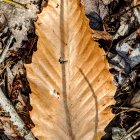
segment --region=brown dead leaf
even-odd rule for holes
[[[108,69],[108,64],[104,57],[105,53],[92,38],[92,31],[89,27],[89,24],[79,0],[51,0],[40,15],[37,24],[36,22],[37,33],[39,37],[38,48],[37,52],[34,52],[32,64],[26,66],[28,79],[32,90],[31,99],[31,103],[33,107],[33,111],[31,113],[31,117],[35,125],[33,132],[39,140],[92,140],[99,139],[103,133],[104,128],[113,116],[107,108],[110,105],[114,103],[113,96],[116,88],[113,84],[113,78]]]
[[[97,41],[101,39],[108,41],[112,41],[113,38],[108,32],[104,31],[100,31],[94,30],[92,35],[93,39]]]

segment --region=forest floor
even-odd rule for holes
[[[116,104],[112,106],[112,112],[115,116],[105,129],[106,135],[102,137],[102,140],[127,140],[140,139],[140,1],[138,0],[81,0],[85,6],[85,13],[89,21],[90,27],[95,31],[93,35],[94,38],[106,52],[106,56],[110,65],[110,71],[114,76],[114,82],[117,86],[117,90],[114,96]],[[14,140],[35,139],[30,130],[35,126],[30,118],[29,111],[33,110],[30,104],[29,95],[31,91],[26,75],[26,71],[24,67],[24,63],[30,63],[32,58],[33,51],[35,51],[38,37],[35,33],[34,23],[37,19],[37,13],[39,13],[41,9],[42,0],[27,0],[26,2],[23,0],[18,0],[14,2],[10,0],[0,0],[0,93],[5,95],[4,96],[0,96],[2,105],[0,107],[0,139],[5,140]],[[11,106],[12,102],[15,108],[7,107],[7,112],[3,110],[3,106]],[[15,122],[15,118],[20,121]],[[4,100],[7,96],[8,100]],[[6,101],[8,104],[2,103]],[[19,120],[21,116],[22,120]]]

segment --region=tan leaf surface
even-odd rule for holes
[[[89,27],[88,21],[85,16],[83,11],[83,7],[78,0],[50,0],[47,6],[39,16],[38,22],[36,24],[37,32],[39,36],[38,49],[34,54],[32,64],[26,65],[28,78],[32,90],[31,99],[31,103],[33,107],[31,114],[32,119],[36,126],[33,130],[33,133],[41,140],[93,140],[98,139],[103,132],[104,128],[111,119],[112,115],[108,106],[114,102],[113,97],[116,88],[113,84],[111,75],[108,70],[108,64],[104,57],[105,53],[92,38],[92,31]],[[62,64],[59,61],[60,57],[68,62]]]

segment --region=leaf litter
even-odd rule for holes
[[[107,59],[110,64],[110,72],[114,74],[114,82],[116,83],[117,89],[114,97],[116,101],[116,105],[112,105],[112,112],[116,114],[115,118],[111,121],[105,129],[106,135],[102,137],[102,140],[131,140],[140,138],[140,132],[139,128],[140,122],[140,110],[139,112],[140,104],[140,94],[139,90],[140,84],[140,29],[139,0],[94,0],[96,1],[88,0],[82,0],[85,6],[85,10],[87,18],[89,18],[89,24],[92,29],[94,29],[93,35],[93,39],[99,42],[100,46],[105,50]],[[36,49],[35,46],[37,41],[37,37],[35,34],[33,21],[36,19],[36,13],[38,13],[42,1],[38,0],[30,1],[21,1],[14,3],[10,1],[6,1],[1,0],[0,3],[0,61],[0,85],[3,92],[7,98],[9,98],[12,104],[15,108],[20,116],[24,121],[27,128],[30,129],[35,126],[30,119],[29,112],[32,108],[30,104],[29,98],[29,94],[31,91],[29,84],[26,78],[26,72],[23,63],[30,63],[32,54]],[[25,138],[21,137],[15,126],[10,119],[10,115],[0,106],[0,139],[5,140],[21,140]],[[18,16],[23,14],[23,11],[26,14],[25,19]],[[23,6],[24,8],[26,4],[27,8],[26,11],[21,8]],[[35,12],[30,13],[30,8]],[[14,19],[20,18],[18,22]]]
[[[30,130],[34,127],[34,124],[30,118],[30,114],[29,113],[32,109],[30,102],[29,95],[31,91],[28,81],[26,77],[26,71],[23,63],[30,63],[32,58],[33,51],[37,50],[36,49],[37,36],[35,33],[34,20],[35,22],[37,18],[37,14],[40,10],[43,0],[19,0],[15,1],[11,0],[0,0],[0,101],[0,140],[35,140],[34,136]]]
[[[110,65],[110,71],[114,76],[114,82],[116,83],[117,89],[116,94],[115,92],[114,98],[116,102],[112,107],[112,113],[116,115],[111,122],[106,126],[105,131],[106,134],[102,137],[102,140],[129,140],[140,139],[140,80],[140,0],[94,0],[96,1],[88,0],[81,0],[85,6],[85,10],[87,17],[89,20],[89,24],[92,29],[95,30],[93,37],[94,41],[95,39],[106,52],[106,56]],[[108,33],[111,37],[107,40],[106,36]],[[99,38],[100,33],[103,37]],[[105,32],[105,34],[102,33]]]

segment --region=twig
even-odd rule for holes
[[[10,119],[13,123],[16,127],[17,125],[17,129],[21,135],[21,136],[25,138],[25,140],[35,140],[35,138],[31,131],[26,128],[25,124],[22,119],[21,119],[16,111],[9,100],[7,99],[3,92],[1,88],[0,89],[0,103],[2,107],[5,111],[9,113],[10,117]]]
[[[119,110],[120,109],[124,111],[119,112],[121,113],[116,114],[116,116],[122,113],[133,111],[135,111],[140,112],[140,109],[134,108],[121,107],[116,107],[119,108],[116,110]]]
[[[10,36],[10,38],[7,45],[6,46],[3,51],[0,57],[0,63],[2,63],[5,59],[7,53],[12,42],[13,42],[14,38],[13,36]]]
[[[128,133],[125,137],[125,139],[129,138],[131,136],[135,133],[140,130],[140,127],[136,128],[139,124],[140,126],[140,121],[137,122],[137,123],[130,128],[127,132]],[[134,130],[132,129],[137,128]],[[133,131],[132,132],[132,130],[133,130]]]
[[[126,132],[129,133],[133,130],[133,129],[139,125],[140,125],[140,121],[136,121],[138,122],[134,124],[136,125],[134,125]]]
[[[133,131],[125,136],[125,139],[129,138],[131,136],[140,130],[140,127],[139,127]]]

